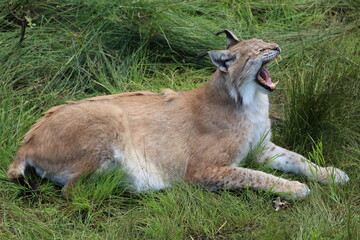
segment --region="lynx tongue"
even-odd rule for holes
[[[269,71],[264,67],[262,67],[259,73],[260,78],[259,79],[262,83],[268,86],[269,88],[274,89],[275,89],[276,85],[277,84],[274,84],[271,80]]]

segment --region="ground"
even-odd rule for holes
[[[0,3],[0,198],[0,239],[248,239],[360,239],[360,186],[359,182],[360,162],[360,120],[359,42],[360,8],[358,1],[347,0],[337,1],[290,0],[222,1],[199,0],[167,1],[158,0],[142,1],[83,0],[49,1],[44,0],[18,1],[5,0]],[[303,154],[321,166],[335,166],[345,171],[350,177],[349,183],[343,186],[333,185],[324,186],[303,177],[271,170],[266,166],[259,166],[251,162],[251,153],[245,166],[306,183],[311,188],[311,194],[303,199],[290,201],[287,208],[275,212],[273,203],[277,196],[264,192],[249,190],[207,192],[204,188],[183,183],[171,189],[145,194],[138,194],[126,189],[121,171],[115,171],[99,177],[87,176],[73,189],[73,199],[63,199],[60,187],[35,177],[36,189],[16,185],[7,181],[6,172],[20,145],[23,136],[44,111],[53,106],[88,97],[139,90],[160,92],[162,88],[186,90],[201,86],[215,70],[208,59],[197,60],[196,55],[207,50],[223,49],[226,44],[224,36],[213,35],[224,28],[231,29],[241,40],[255,37],[278,43],[282,49],[282,60],[269,66],[272,79],[280,81],[278,89],[271,96],[274,143]]]

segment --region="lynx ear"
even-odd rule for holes
[[[239,41],[237,37],[230,31],[226,29],[224,30],[219,32],[215,34],[217,36],[223,33],[225,33],[227,38],[227,49],[228,49],[232,46],[238,43]]]
[[[223,72],[228,72],[228,68],[234,64],[238,58],[238,55],[235,53],[231,53],[230,51],[226,50],[223,50],[219,51],[209,51],[208,53],[212,62]]]

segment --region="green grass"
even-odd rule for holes
[[[0,239],[360,239],[360,186],[359,182],[360,162],[360,92],[359,66],[360,62],[360,3],[353,0],[311,0],[281,1],[271,0],[243,1],[223,0],[219,1],[201,0],[162,1],[158,0],[141,1],[81,0],[51,1],[41,0],[0,1]],[[122,171],[112,171],[100,176],[85,176],[73,190],[73,198],[69,200],[62,199],[61,188],[49,182],[35,178],[36,190],[19,186],[6,181],[6,171],[30,126],[49,108],[67,101],[93,96],[139,90],[159,91],[163,88],[187,90],[201,86],[215,70],[208,59],[197,60],[196,56],[205,50],[224,49],[225,38],[213,34],[225,28],[231,29],[241,39],[256,37],[279,43],[283,51],[280,65],[269,65],[273,79],[280,80],[279,89],[271,96],[272,114],[281,119],[273,122],[273,138],[276,143],[305,155],[322,166],[335,166],[349,174],[351,181],[344,186],[331,185],[324,186],[303,177],[277,171],[249,162],[247,166],[306,183],[313,190],[307,198],[290,202],[290,207],[277,213],[272,206],[274,196],[268,193],[249,190],[208,192],[204,188],[183,183],[171,189],[139,195],[127,188]],[[24,38],[20,43],[21,21],[26,16],[33,25],[26,28]]]

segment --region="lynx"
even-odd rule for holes
[[[25,136],[22,145],[8,171],[8,178],[15,182],[24,175],[25,168],[29,166],[34,168],[37,174],[63,185],[65,194],[83,173],[103,171],[119,164],[127,173],[132,187],[138,191],[145,191],[163,189],[181,181],[190,182],[202,185],[210,190],[246,188],[260,189],[286,195],[290,198],[306,197],[310,191],[306,185],[297,181],[291,181],[260,171],[239,167],[247,155],[261,141],[265,150],[257,156],[258,161],[279,170],[308,176],[322,183],[333,182],[343,184],[349,180],[348,176],[342,171],[336,168],[318,166],[298,154],[280,147],[271,142],[268,95],[276,88],[265,65],[278,57],[281,51],[279,45],[258,39],[240,40],[228,29],[217,34],[225,33],[227,40],[227,50],[206,51],[202,56],[208,55],[217,69],[209,81],[200,88],[189,91],[175,92],[167,89],[161,95],[145,91],[89,98],[54,107],[47,111],[43,117],[36,122]]]

